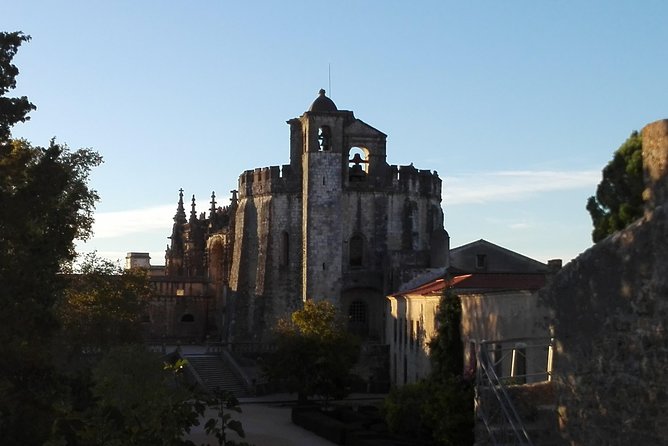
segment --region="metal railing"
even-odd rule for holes
[[[207,353],[220,353],[223,351],[227,351],[239,354],[256,354],[272,352],[276,350],[276,344],[265,342],[220,342],[218,343],[208,343],[206,347]]]
[[[481,341],[476,344],[476,388],[475,405],[477,414],[484,424],[492,445],[507,444],[532,446],[533,444],[520,416],[515,408],[506,388],[507,385],[550,381],[552,372],[553,342],[552,338],[519,338],[500,341]]]

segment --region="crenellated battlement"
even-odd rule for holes
[[[447,262],[449,238],[443,226],[443,212],[441,208],[441,180],[435,171],[388,164],[387,135],[355,117],[352,111],[340,110],[321,90],[319,97],[301,117],[290,120],[289,163],[242,171],[227,206],[219,206],[214,192],[203,217],[193,198],[189,210],[181,189],[170,242],[166,254],[165,281],[176,284],[162,293],[170,300],[169,305],[156,305],[149,319],[155,333],[201,340],[207,335],[227,342],[272,340],[270,328],[279,319],[302,307],[304,299],[326,299],[351,318],[350,329],[372,343],[382,338],[385,327],[386,294],[398,288],[408,271],[442,268]],[[375,356],[364,365],[374,382],[384,382],[388,379],[379,362],[386,359]],[[215,296],[215,303],[196,314],[192,298],[203,299]],[[202,284],[208,294],[200,296],[199,290],[188,288],[187,280]],[[188,327],[200,327],[197,332]]]
[[[441,196],[441,192],[442,182],[437,172],[426,169],[416,169],[412,164],[400,166],[391,165],[389,170],[391,178],[392,189],[397,192],[410,192],[428,196]]]
[[[247,196],[268,194],[278,192],[283,192],[287,190],[288,184],[292,177],[291,165],[284,165],[280,166],[273,166],[244,171],[239,177],[239,188],[240,198]]]

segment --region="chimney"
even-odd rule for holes
[[[562,267],[562,259],[550,259],[552,260],[548,260],[547,264],[550,271],[550,272],[555,273],[559,271]]]

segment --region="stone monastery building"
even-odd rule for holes
[[[187,218],[181,190],[163,274],[152,273],[159,296],[146,318],[151,337],[193,339],[207,335],[225,341],[266,341],[276,320],[299,308],[305,299],[328,299],[349,317],[349,329],[371,341],[383,342],[385,296],[398,289],[400,284],[430,269],[446,267],[450,239],[444,229],[441,205],[441,181],[437,172],[387,164],[386,135],[355,117],[352,111],[341,110],[321,91],[304,115],[290,120],[290,164],[247,170],[239,176],[238,191],[232,191],[231,204],[218,208],[213,194],[209,212],[197,215],[194,196]]]

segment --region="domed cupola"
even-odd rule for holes
[[[338,110],[334,102],[329,98],[325,94],[325,89],[320,89],[318,97],[314,101],[311,105],[308,111],[311,112],[337,112]]]

